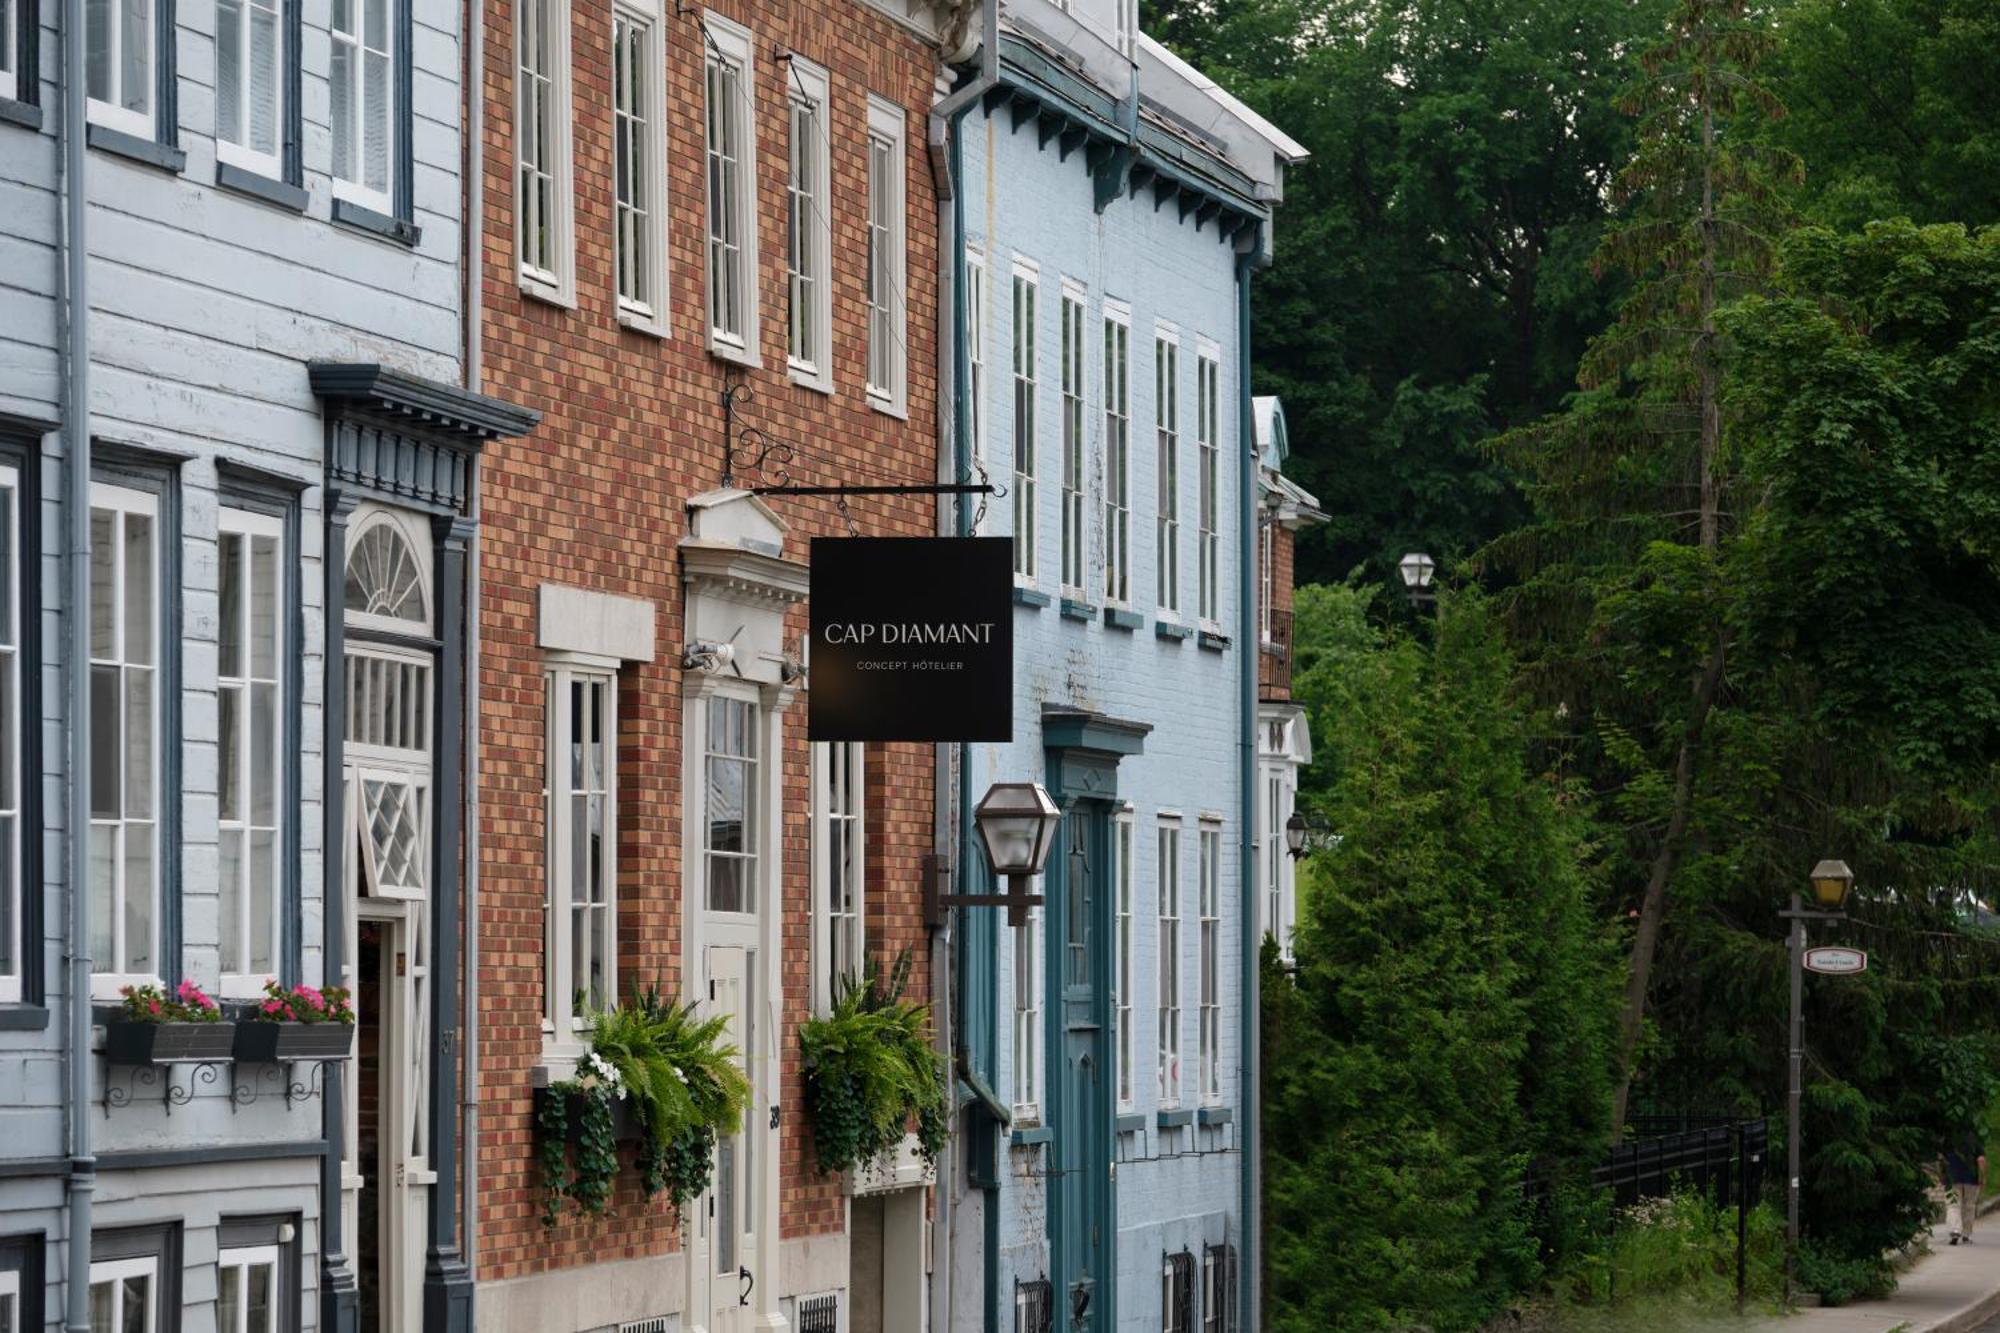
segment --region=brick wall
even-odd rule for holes
[[[1283,655],[1268,649],[1260,655],[1259,672],[1260,699],[1267,702],[1289,700],[1291,692],[1291,655],[1294,650],[1290,625],[1294,602],[1294,556],[1296,533],[1279,523],[1268,523],[1261,526],[1260,542],[1268,545],[1272,572],[1270,638]],[[1265,552],[1259,549],[1260,575]]]
[[[680,989],[681,687],[676,656],[685,639],[677,542],[687,534],[686,499],[721,484],[724,365],[704,350],[702,42],[698,16],[665,7],[669,338],[625,330],[616,322],[611,261],[610,25],[598,8],[577,5],[572,30],[577,308],[569,310],[526,297],[514,280],[514,6],[504,0],[488,7],[484,281],[485,389],[545,414],[534,435],[490,447],[483,462],[482,857],[480,1029],[481,1091],[479,1279],[496,1280],[588,1262],[677,1251],[680,1225],[666,1204],[645,1205],[628,1168],[608,1217],[541,1227],[530,1086],[542,1048],[544,660],[536,645],[537,591],[545,581],[649,600],[657,610],[656,660],[620,674],[618,881],[621,990],[634,978]],[[725,3],[714,7],[754,30],[763,370],[750,370],[747,418],[773,441],[801,443],[832,463],[794,463],[794,481],[936,480],[936,201],[922,145],[935,68],[929,46],[869,8],[834,1]],[[829,69],[834,376],[831,396],[790,384],[785,369],[786,50]],[[780,1229],[784,1238],[839,1230],[844,1214],[838,1183],[817,1176],[802,1108],[794,1027],[810,1005],[808,767],[802,698],[786,714],[783,904],[785,1011]],[[871,91],[907,109],[908,421],[886,416],[865,403],[865,109]],[[917,865],[933,841],[931,748],[870,746],[868,930],[871,950],[919,945],[916,987],[927,978]],[[934,532],[928,499],[853,500],[853,520],[867,536]],[[847,530],[828,500],[778,498],[793,558],[805,560],[810,536]],[[802,606],[786,626],[794,641],[806,626]]]

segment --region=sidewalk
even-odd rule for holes
[[[1948,1246],[1948,1232],[1941,1224],[1932,1231],[1932,1253],[1903,1273],[1897,1291],[1887,1300],[1856,1303],[1845,1307],[1802,1310],[1789,1317],[1765,1319],[1750,1325],[1746,1333],[1913,1333],[1970,1333],[2000,1316],[2000,1223],[2000,1217],[1986,1219],[1974,1245]]]

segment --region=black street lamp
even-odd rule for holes
[[[1824,858],[1810,870],[1808,878],[1817,910],[1805,908],[1804,895],[1795,890],[1790,896],[1790,907],[1780,915],[1790,921],[1790,1021],[1788,1063],[1787,1160],[1787,1235],[1785,1293],[1787,1304],[1791,1302],[1800,1232],[1801,1144],[1800,1114],[1802,1091],[1803,1041],[1803,979],[1807,954],[1806,921],[1845,921],[1844,907],[1855,878],[1845,861]]]
[[[1296,859],[1304,853],[1308,826],[1304,815],[1295,809],[1284,825],[1285,838],[1287,847],[1291,856]]]

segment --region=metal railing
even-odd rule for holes
[[[1266,613],[1268,627],[1261,631],[1259,683],[1260,699],[1265,702],[1281,702],[1290,700],[1292,683],[1294,613],[1288,610],[1273,609]]]

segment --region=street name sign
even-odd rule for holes
[[[1807,950],[1804,956],[1804,968],[1815,973],[1837,975],[1846,975],[1865,972],[1867,968],[1867,956],[1864,951],[1838,947],[1820,947]]]
[[[808,735],[812,741],[990,742],[1012,740],[1013,668],[1013,556],[1009,538],[819,538],[811,545]]]

